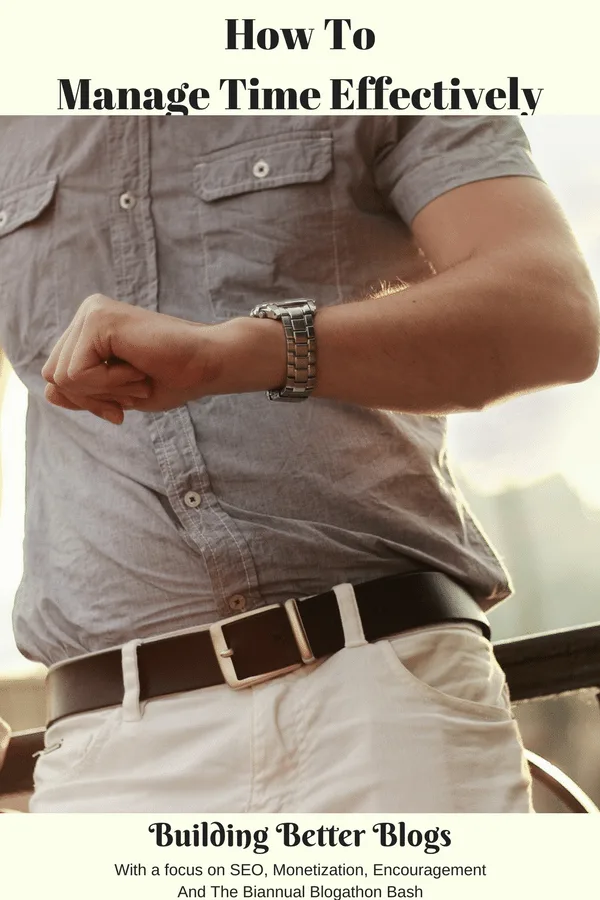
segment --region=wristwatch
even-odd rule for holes
[[[262,303],[253,308],[250,313],[251,317],[276,319],[282,321],[287,353],[287,374],[285,386],[269,390],[265,393],[270,400],[297,401],[308,399],[316,384],[316,343],[314,325],[314,316],[316,312],[316,305],[312,300],[298,299],[279,303]]]

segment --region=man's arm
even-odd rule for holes
[[[415,238],[439,274],[423,283],[383,297],[325,308],[316,315],[318,397],[410,413],[441,414],[457,411],[478,410],[522,392],[582,380],[590,376],[597,366],[599,337],[597,300],[590,276],[573,237],[551,193],[541,181],[526,177],[508,177],[475,182],[450,191],[428,204],[414,219]],[[161,409],[204,395],[253,391],[276,387],[285,381],[285,352],[280,323],[241,317],[216,326],[200,326],[99,298],[85,304],[43,370],[49,381],[48,399],[70,408],[96,408],[85,401],[99,395],[99,362],[114,355],[150,377],[151,397],[131,400],[130,409]]]
[[[439,275],[393,296],[323,311],[318,322],[320,395],[407,412],[436,414],[480,409],[525,391],[585,379],[593,373],[598,359],[598,307],[591,279],[573,237],[547,186],[533,178],[502,178],[469,184],[444,194],[421,210],[412,226],[421,248]]]

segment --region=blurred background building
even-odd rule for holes
[[[449,448],[455,475],[475,514],[512,573],[515,595],[491,614],[494,633],[498,639],[600,620],[598,609],[600,594],[600,468],[598,451],[600,432],[600,373],[585,384],[554,389],[511,401],[484,413],[451,416],[449,423]],[[25,391],[13,373],[4,370],[5,399],[0,420],[3,474],[0,520],[0,715],[17,730],[43,724],[42,671],[19,655],[12,638],[10,612],[21,569],[21,546],[23,531]],[[536,162],[565,210],[597,282],[600,287],[600,117],[551,116],[523,119]],[[565,769],[600,805],[600,768],[591,749],[600,745],[600,710],[592,692],[519,705],[517,711],[526,746]],[[539,810],[554,808],[541,796],[538,800]]]

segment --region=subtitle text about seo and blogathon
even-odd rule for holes
[[[445,861],[444,856],[452,846],[452,830],[443,827],[415,828],[405,821],[380,821],[366,827],[345,827],[329,825],[307,828],[293,821],[252,829],[234,826],[223,821],[198,822],[187,828],[174,827],[167,821],[157,821],[147,827],[154,847],[151,862],[122,858],[112,863],[112,872],[120,888],[133,886],[131,882],[160,884],[162,889],[151,895],[171,900],[175,898],[202,898],[206,900],[286,900],[291,897],[306,900],[345,900],[350,897],[371,900],[440,897],[439,884],[460,882],[463,896],[483,896],[489,867],[484,860],[472,859]],[[114,897],[126,896],[115,889]],[[127,896],[137,896],[137,892],[127,891]],[[189,852],[183,859],[182,848]]]

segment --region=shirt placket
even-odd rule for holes
[[[184,541],[201,555],[209,575],[217,615],[228,616],[260,605],[261,601],[255,564],[247,542],[232,518],[225,513],[213,491],[205,462],[198,446],[187,405],[176,409],[146,415],[149,432],[164,481],[168,500],[180,524]],[[149,120],[143,117],[114,117],[109,120],[108,139],[111,174],[111,239],[118,299],[152,310],[158,309],[158,273],[151,203],[151,149]]]

